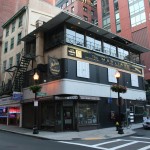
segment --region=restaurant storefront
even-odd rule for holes
[[[39,129],[45,130],[56,131],[73,131],[73,130],[77,131],[93,129],[97,129],[98,127],[98,102],[99,98],[95,97],[91,97],[81,96],[83,97],[77,96],[68,96],[64,97],[58,96],[54,96],[54,99],[48,100],[39,100],[38,111],[38,123]],[[23,127],[30,128],[34,127],[33,126],[34,115],[33,108],[33,102],[29,102],[31,103],[24,103],[22,104],[23,108]],[[94,98],[94,100],[91,99]]]

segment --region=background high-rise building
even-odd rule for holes
[[[0,37],[2,33],[2,28],[1,26],[10,18],[20,9],[27,4],[29,0],[0,0]],[[53,5],[55,5],[55,0],[42,0],[45,1]]]
[[[150,8],[149,10],[150,1],[148,0],[123,0],[125,1],[119,0],[97,0],[98,21],[98,25],[103,28],[107,30],[117,34],[138,44],[149,49],[150,49],[150,25],[149,16]],[[149,60],[150,56],[150,52],[148,52],[141,55],[141,59],[142,63],[146,66],[145,69],[145,78],[149,83],[150,81],[150,62]]]

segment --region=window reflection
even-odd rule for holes
[[[116,47],[107,43],[104,42],[103,46],[104,45],[103,49],[104,47],[104,52],[105,54],[110,55],[116,57]]]
[[[66,29],[66,42],[73,44],[75,44],[75,31],[68,29]]]
[[[118,48],[118,57],[121,59],[125,60],[129,60],[129,52],[121,48]]]
[[[97,105],[98,104],[94,103],[95,104],[91,103],[88,104],[86,103],[87,104],[81,103],[79,105],[79,124],[82,125],[93,124],[97,124],[97,112],[96,114],[97,110]]]

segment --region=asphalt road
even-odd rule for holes
[[[145,130],[142,128],[136,130],[136,134],[120,138],[109,139],[105,140],[100,139],[96,140],[82,140],[66,141],[62,141],[60,142],[65,143],[69,145],[79,145],[84,147],[105,150],[137,150],[150,150],[150,130]]]
[[[78,150],[92,150],[92,148],[89,148],[81,146],[66,144],[54,141],[42,139],[39,139],[34,137],[30,137],[22,135],[12,133],[8,132],[0,131],[0,150]]]
[[[56,141],[41,139],[38,138],[21,135],[8,132],[0,131],[0,150],[91,150],[95,149],[106,150],[128,150],[126,149],[135,150],[150,150],[150,130],[145,130],[141,128],[136,130],[136,134],[132,135],[133,136],[128,136],[120,138],[109,139],[105,140],[100,139],[98,140],[83,140],[63,141]]]

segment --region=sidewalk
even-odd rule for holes
[[[9,126],[0,124],[0,130],[7,131],[24,135],[36,137],[41,138],[53,140],[57,140],[61,141],[62,140],[73,140],[77,139],[88,140],[101,139],[118,138],[125,136],[134,134],[135,133],[134,129],[140,128],[142,127],[142,123],[138,123],[140,124],[133,124],[131,128],[132,129],[124,129],[124,134],[118,134],[118,132],[115,127],[99,129],[95,130],[85,131],[75,132],[77,131],[61,132],[57,132],[43,131],[39,131],[39,134],[33,134],[31,129],[27,129],[14,126]]]

